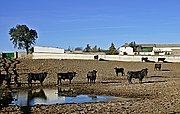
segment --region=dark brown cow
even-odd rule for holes
[[[142,62],[148,62],[148,57],[142,57],[141,61],[142,59]]]
[[[145,76],[148,74],[148,69],[146,68],[147,69],[143,69],[139,71],[128,71],[127,74],[127,78],[129,83],[132,83],[131,79],[133,78],[138,79],[139,79],[139,83],[142,83],[142,80],[144,77]]]
[[[96,76],[97,70],[91,70],[93,71],[89,71],[87,74],[88,83],[95,83],[95,82],[97,75]]]
[[[161,70],[161,64],[155,64],[154,69],[155,70]]]
[[[124,72],[124,68],[119,67],[116,67],[115,69],[114,67],[116,74],[117,77],[119,72],[120,74],[121,72],[122,77],[125,73]]]
[[[57,73],[57,83],[59,86],[59,80],[61,85],[62,84],[61,80],[64,79],[62,80],[69,79],[69,83],[71,84],[71,80],[73,79],[73,76],[74,78],[77,73],[75,72],[68,72],[64,73]]]
[[[40,81],[41,87],[43,84],[43,82],[47,76],[48,73],[46,72],[42,72],[44,73],[28,73],[28,85],[31,86],[32,86],[32,81],[33,79],[36,83],[36,80]]]
[[[165,58],[158,58],[158,63],[160,61],[164,62],[165,60]]]

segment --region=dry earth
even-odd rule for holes
[[[37,84],[33,85],[33,88],[40,88],[57,86],[56,83],[57,79],[56,74],[59,72],[75,71],[79,74],[73,79],[72,84],[69,84],[69,81],[63,81],[61,86],[74,88],[78,89],[80,93],[84,93],[96,95],[110,95],[120,97],[134,98],[133,100],[123,101],[119,100],[115,101],[102,102],[92,103],[64,104],[46,105],[38,105],[30,108],[31,113],[37,113],[39,114],[44,113],[51,114],[49,113],[70,114],[68,113],[77,114],[93,114],[97,113],[110,114],[146,114],[144,113],[153,114],[173,114],[180,113],[180,63],[162,63],[162,71],[154,71],[154,63],[140,62],[124,62],[110,61],[76,60],[27,60],[23,59],[17,67],[21,82],[23,83],[27,83],[27,72],[39,72],[46,71],[49,73],[47,77],[44,82],[44,86],[42,87]],[[116,76],[114,71],[114,67],[121,67],[125,68],[125,74],[128,71],[133,71],[140,70],[144,68],[148,68],[149,72],[147,76],[143,79],[143,83],[139,85],[139,81],[136,79],[133,80],[133,84],[129,84],[125,76]],[[97,75],[97,80],[96,84],[91,85],[87,83],[86,75],[88,71],[93,69],[95,69],[98,71]],[[19,106],[10,106],[2,109],[0,113],[22,113],[22,112]],[[24,89],[29,88],[27,84],[23,84],[22,86],[18,88],[12,87],[12,89]]]

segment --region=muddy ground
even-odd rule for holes
[[[154,114],[164,114],[169,113],[171,114],[180,113],[180,63],[162,63],[162,71],[154,71],[154,63],[144,62],[129,62],[107,61],[85,60],[28,60],[23,59],[19,65],[17,65],[18,72],[20,76],[19,79],[23,84],[17,88],[12,85],[12,89],[28,89],[27,80],[27,73],[32,72],[40,72],[47,71],[48,75],[44,82],[42,87],[38,84],[33,84],[33,88],[39,88],[52,87],[56,86],[57,80],[57,73],[60,72],[74,71],[77,72],[77,76],[73,79],[70,85],[68,80],[62,82],[63,84],[58,86],[75,88],[79,90],[78,92],[80,93],[96,95],[108,95],[119,97],[134,98],[133,100],[123,101],[118,100],[114,101],[91,103],[67,104],[41,105],[37,105],[30,108],[31,113],[47,113],[80,114],[93,114],[97,113],[114,114],[143,114],[147,113]],[[126,75],[127,71],[134,71],[143,69],[144,68],[148,68],[148,75],[143,79],[143,83],[139,85],[139,80],[133,78],[133,84],[128,83]],[[87,72],[93,69],[97,69],[97,79],[95,84],[88,84],[86,76]],[[22,113],[21,107],[17,106],[4,107],[4,108],[0,110],[0,113]],[[114,69],[116,67],[121,67],[125,68],[125,76],[116,76]]]

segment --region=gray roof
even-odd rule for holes
[[[180,44],[156,44],[156,47],[160,48],[167,47],[180,47]]]
[[[162,48],[165,47],[163,48],[168,47],[180,47],[180,44],[137,44],[135,45],[140,45],[142,47],[153,47]],[[129,47],[129,44],[125,43],[127,44],[125,44],[120,47]]]

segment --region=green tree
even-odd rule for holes
[[[93,52],[97,52],[98,51],[97,46],[96,44],[92,49]]]
[[[91,47],[88,43],[86,47],[84,50],[86,52],[90,52],[91,51]]]
[[[82,47],[77,47],[76,46],[75,51],[82,51]]]
[[[138,55],[141,50],[141,45],[138,45],[134,42],[136,41],[129,43],[129,46],[133,48],[133,52],[138,52]]]
[[[111,45],[109,48],[109,54],[112,55],[116,54],[116,49],[114,44],[112,42]]]
[[[16,48],[20,49],[25,49],[28,55],[29,51],[30,47],[31,49],[31,45],[35,44],[36,38],[38,38],[36,30],[29,29],[26,25],[16,25],[16,27],[11,28],[9,32],[9,33],[11,37],[10,42],[11,40],[14,45],[14,48],[18,47]]]
[[[98,52],[102,52],[102,50],[99,46],[98,51]]]
[[[136,51],[137,46],[135,42],[136,41],[129,43],[129,46],[132,47],[134,52]]]

